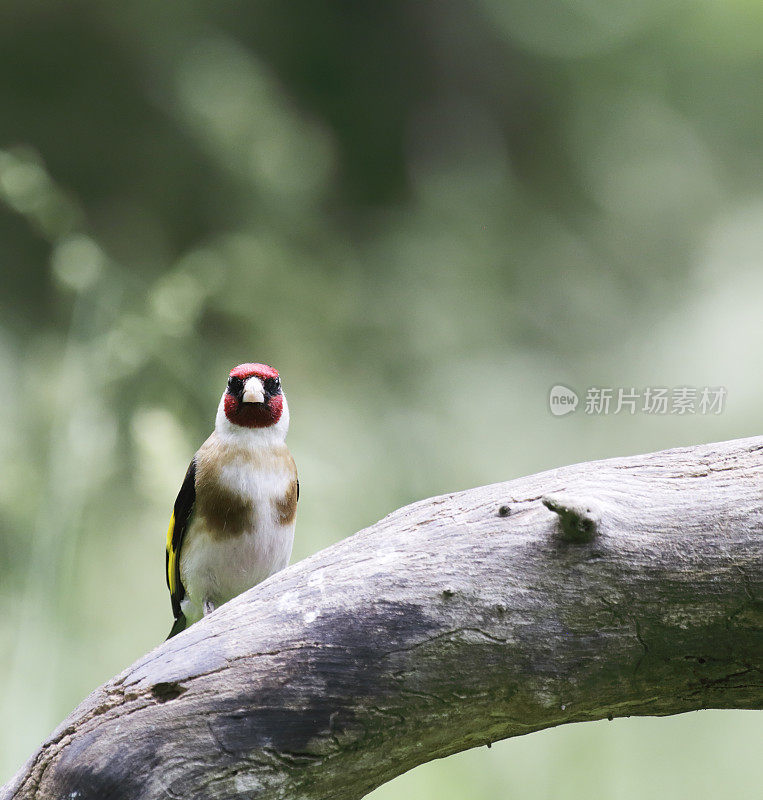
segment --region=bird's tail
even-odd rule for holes
[[[187,621],[185,615],[181,612],[179,616],[175,620],[167,639],[171,638],[182,631],[187,627]]]

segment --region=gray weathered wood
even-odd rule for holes
[[[162,798],[357,798],[413,766],[463,749],[565,723],[628,715],[665,715],[705,708],[759,708],[763,706],[761,585],[763,581],[763,437],[565,467],[526,478],[426,500],[398,510],[375,525],[272,577],[153,651],[90,696],[60,726],[0,794],[1,798],[92,800]]]

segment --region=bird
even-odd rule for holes
[[[299,483],[295,463],[285,443],[289,425],[289,410],[278,370],[263,363],[242,363],[231,370],[217,410],[214,430],[192,458],[176,500],[167,533],[165,567],[174,620],[168,640],[234,597],[285,567],[291,556],[299,491]]]

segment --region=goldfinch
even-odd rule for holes
[[[168,639],[222,604],[286,566],[291,556],[299,487],[295,463],[285,443],[289,422],[289,410],[277,370],[264,364],[246,362],[231,370],[226,388],[219,403],[214,431],[193,457],[177,497],[166,540],[166,576],[175,620]]]

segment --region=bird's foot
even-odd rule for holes
[[[215,610],[215,606],[212,601],[207,599],[203,601],[203,615],[206,616],[211,613]]]

